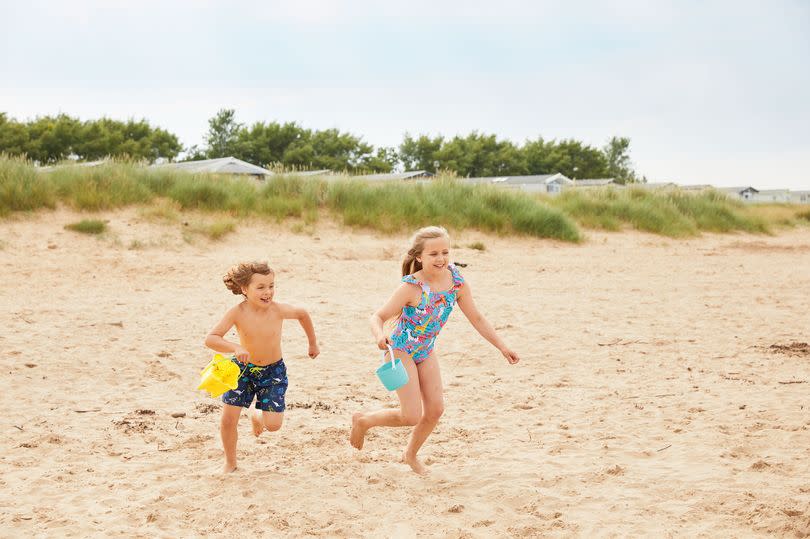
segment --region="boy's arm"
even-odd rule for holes
[[[218,352],[234,354],[238,360],[243,362],[249,360],[249,353],[240,344],[229,341],[224,338],[224,335],[235,325],[238,311],[238,305],[228,310],[219,323],[216,324],[205,338],[205,345],[209,348]]]
[[[305,309],[283,304],[279,304],[280,309],[283,319],[293,319],[298,320],[301,326],[307,335],[309,346],[308,354],[310,358],[314,358],[318,356],[320,352],[317,342],[313,323],[309,314]]]
[[[516,364],[519,360],[518,355],[510,349],[498,335],[496,331],[484,316],[478,309],[473,299],[471,289],[469,284],[465,282],[460,289],[457,298],[457,303],[476,331],[489,342],[494,346],[499,349],[510,364]]]

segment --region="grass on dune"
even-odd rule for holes
[[[55,208],[58,197],[51,183],[43,178],[26,159],[9,157],[4,154],[0,154],[0,217],[19,211],[31,211],[46,208]]]
[[[230,218],[224,217],[209,221],[197,221],[189,223],[186,229],[186,235],[187,239],[191,235],[201,235],[213,241],[218,241],[236,230],[236,222]]]
[[[107,226],[104,221],[93,219],[83,219],[81,221],[65,225],[65,229],[81,233],[92,235],[98,235],[103,233],[107,230]]]
[[[361,227],[388,233],[408,231],[429,224],[440,224],[453,230],[473,229],[504,235],[521,235],[577,242],[583,238],[577,226],[615,231],[627,227],[672,237],[689,237],[704,232],[743,232],[769,233],[770,227],[810,222],[810,211],[787,205],[748,206],[712,190],[694,194],[676,190],[656,192],[640,188],[566,191],[556,197],[539,196],[483,185],[467,185],[450,178],[438,178],[426,183],[396,182],[376,183],[344,177],[328,179],[279,174],[260,184],[252,179],[190,173],[169,168],[149,167],[128,160],[112,161],[94,167],[72,166],[56,167],[45,173],[25,159],[0,156],[0,217],[22,211],[54,208],[60,203],[80,211],[99,211],[139,204],[143,218],[165,222],[177,222],[184,211],[197,211],[226,215],[231,218],[258,217],[278,221],[300,219],[309,229],[324,213],[351,227]],[[221,224],[208,231],[194,233],[221,238],[233,230],[232,225]]]
[[[746,208],[748,214],[776,226],[785,227],[791,227],[810,222],[810,210],[807,205],[787,204],[783,203],[781,204],[752,204]]]
[[[357,180],[342,180],[329,183],[326,198],[326,206],[347,225],[392,232],[438,223],[452,229],[472,228],[488,232],[534,236],[577,242],[581,237],[574,223],[560,211],[522,193],[507,191],[488,186],[468,186],[452,180],[438,180],[423,184],[393,183],[375,184]]]
[[[567,191],[555,198],[548,198],[550,204],[559,208],[585,227],[615,231],[627,226],[643,231],[671,237],[687,237],[696,235],[701,232],[731,232],[738,231],[764,233],[769,231],[766,220],[754,215],[740,202],[732,200],[721,193],[711,190],[699,193],[688,193],[678,190],[655,192],[641,188],[631,188],[623,190],[608,188],[589,191]]]
[[[100,211],[137,204],[148,207],[141,214],[156,220],[174,220],[174,213],[188,210],[223,213],[236,217],[258,216],[280,221],[290,218],[301,219],[307,226],[315,223],[323,210],[349,226],[395,233],[436,222],[453,229],[471,228],[502,234],[516,234],[559,239],[566,241],[579,241],[581,237],[575,224],[559,210],[522,193],[505,191],[485,186],[467,186],[451,180],[438,180],[427,184],[391,183],[370,184],[364,181],[345,178],[330,180],[279,175],[262,184],[249,179],[203,174],[192,174],[125,161],[112,161],[96,167],[64,166],[41,172],[24,160],[7,158],[0,161],[6,191],[12,193],[2,200],[2,212],[53,207],[59,202],[81,211]],[[35,187],[37,196],[29,195],[24,205],[19,191],[34,191]]]

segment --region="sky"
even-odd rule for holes
[[[630,137],[634,169],[649,180],[722,186],[752,185],[760,189],[810,189],[810,0],[666,1],[662,0],[476,1],[369,0],[221,1],[0,0],[0,111],[22,121],[61,112],[85,120],[103,117],[144,119],[177,135],[185,146],[202,145],[209,119],[221,108],[233,108],[240,123],[293,121],[310,129],[336,128],[358,135],[375,146],[398,146],[404,134],[465,135],[475,130],[520,144],[529,139],[576,139],[601,148],[612,135]]]

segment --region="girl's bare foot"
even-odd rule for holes
[[[254,436],[258,437],[264,429],[264,427],[260,416],[261,412],[258,410],[254,410],[250,415],[252,425],[252,429]]]
[[[364,438],[368,428],[363,424],[362,419],[363,414],[358,412],[352,415],[352,425],[350,437],[350,442],[352,446],[359,450],[362,449],[364,442]]]
[[[428,471],[426,467],[415,456],[410,456],[405,452],[402,457],[402,461],[410,466],[414,472],[420,475],[426,475]]]
[[[223,473],[229,473],[234,472],[237,468],[237,467],[236,463],[229,463],[227,461],[223,467]]]

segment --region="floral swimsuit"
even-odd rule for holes
[[[401,281],[421,287],[422,293],[421,299],[418,306],[405,305],[391,337],[393,349],[403,351],[410,355],[416,364],[420,363],[427,358],[433,348],[435,340],[448,318],[456,302],[458,289],[463,285],[464,280],[455,265],[451,264],[447,267],[451,272],[453,280],[452,286],[449,290],[438,292],[432,292],[428,285],[418,280],[412,275],[405,275]]]

